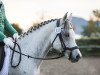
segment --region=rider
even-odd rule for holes
[[[1,70],[0,70],[0,75],[8,75],[8,69],[9,69],[8,67],[9,67],[9,56],[10,56],[10,48],[9,48],[9,45],[10,47],[13,47],[14,45],[13,41],[18,38],[19,36],[18,36],[18,33],[11,25],[8,21],[5,15],[5,9],[4,9],[4,5],[1,0],[0,0],[0,52],[2,51],[4,51],[5,53],[3,53],[4,56],[6,57],[4,58],[3,63],[0,63],[1,66],[0,67],[1,67]],[[10,33],[12,36],[13,37],[13,40],[5,35],[4,33],[5,30]],[[2,56],[0,57],[1,58]],[[0,54],[2,54],[0,53]],[[1,59],[0,60],[1,60]],[[1,61],[0,62],[1,62]]]

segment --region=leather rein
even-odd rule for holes
[[[62,52],[59,53],[59,56],[54,57],[50,58],[44,58],[36,57],[25,54],[21,52],[21,49],[19,45],[15,39],[14,46],[12,49],[10,46],[10,48],[12,51],[11,61],[11,65],[13,68],[17,68],[15,67],[19,66],[20,62],[21,64],[22,55],[26,57],[34,59],[47,60],[57,59],[65,56],[66,49],[67,50],[68,50],[72,52],[74,49],[78,49],[80,47],[76,46],[71,48],[67,47],[66,46],[62,37],[61,31],[60,33],[58,33],[51,44],[51,48],[52,47],[54,42],[55,42],[56,38],[59,37],[63,51],[62,49]],[[15,52],[19,54],[20,55],[19,58],[19,62],[15,65],[13,65],[13,60],[14,54]],[[60,25],[60,19],[58,19],[56,24],[58,28]],[[19,51],[16,51],[15,49],[17,45]]]

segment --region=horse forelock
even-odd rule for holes
[[[33,32],[34,31],[35,31],[40,28],[41,28],[46,25],[59,19],[50,19],[52,20],[48,20],[40,23],[34,26],[31,27],[31,29],[30,27],[28,31],[21,34],[19,38],[20,39],[25,37],[25,35],[29,35],[28,34]]]

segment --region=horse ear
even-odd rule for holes
[[[69,21],[73,20],[72,19],[72,13],[71,13],[68,18]]]
[[[64,15],[63,20],[64,22],[67,18],[67,16],[68,12]]]

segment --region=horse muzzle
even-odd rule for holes
[[[70,62],[75,63],[79,61],[80,58],[81,60],[81,56],[79,54],[75,57],[72,56],[72,51],[69,56],[69,61],[72,61]]]

